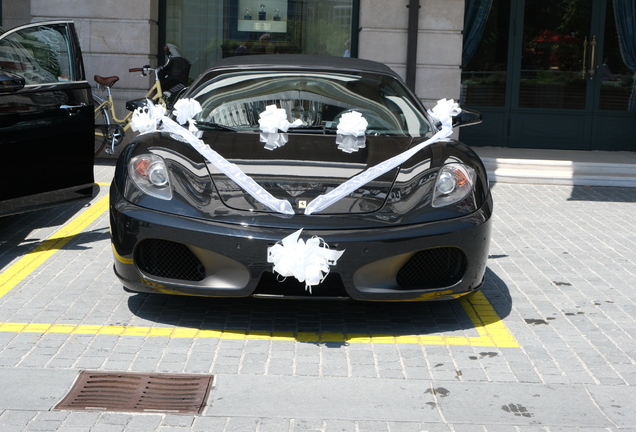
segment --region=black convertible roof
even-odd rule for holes
[[[221,60],[212,64],[209,70],[242,68],[243,69],[252,67],[262,69],[306,69],[340,71],[353,71],[379,73],[389,75],[401,80],[401,79],[394,71],[384,64],[373,61],[353,58],[318,55],[284,54],[278,55],[249,55],[229,57]]]

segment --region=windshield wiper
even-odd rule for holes
[[[200,121],[196,121],[195,124],[197,127],[201,127],[205,129],[213,129],[220,130],[237,132],[238,130],[229,126],[224,125],[222,124],[211,122]]]
[[[300,132],[319,133],[327,134],[328,133],[335,133],[337,128],[328,128],[324,125],[300,125],[302,126],[293,126],[289,128],[289,132],[293,132],[296,131]]]

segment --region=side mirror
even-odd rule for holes
[[[453,122],[452,124],[453,128],[467,126],[482,123],[482,114],[476,111],[468,110],[462,108],[462,112],[456,116],[453,117]]]
[[[6,93],[15,92],[24,88],[25,84],[25,79],[18,75],[8,71],[0,70],[0,93]]]

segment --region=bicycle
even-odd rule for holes
[[[148,99],[169,109],[168,100],[172,94],[186,88],[191,63],[183,57],[173,57],[168,54],[168,60],[165,65],[153,69],[148,65],[138,68],[130,68],[129,72],[141,72],[141,76],[146,76],[151,72],[155,72],[155,82],[143,98],[127,101],[126,108],[129,112],[123,119],[119,119],[116,114],[111,89],[115,83],[119,80],[119,76],[103,77],[95,74],[94,79],[99,90],[106,91],[108,96],[104,99],[93,92],[93,97],[95,105],[95,136],[94,155],[96,156],[103,150],[108,154],[114,154],[115,147],[123,141],[125,134],[130,128],[133,113],[138,108],[146,106]]]

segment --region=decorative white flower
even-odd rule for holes
[[[287,114],[285,110],[281,108],[277,108],[276,105],[268,105],[265,111],[259,114],[259,122],[260,128],[263,133],[277,133],[280,131],[287,132],[290,127],[303,125],[302,120],[298,119],[291,123],[287,120]]]
[[[349,135],[359,137],[364,136],[367,128],[368,124],[367,120],[363,117],[361,113],[356,111],[352,111],[346,113],[342,115],[339,121],[337,129],[337,134],[344,135]]]
[[[164,107],[160,105],[155,105],[152,101],[148,100],[146,106],[137,108],[134,112],[131,121],[131,129],[141,134],[156,131],[159,123],[160,123],[166,112]]]
[[[269,150],[273,150],[280,147],[284,146],[288,141],[288,133],[260,133],[260,142],[266,143],[264,148]]]
[[[202,111],[202,108],[199,102],[194,99],[189,98],[185,99],[181,99],[176,102],[173,109],[173,112],[176,117],[177,122],[182,125],[188,122],[188,120],[193,118],[196,114]]]
[[[461,109],[457,103],[455,103],[453,99],[448,100],[444,98],[437,101],[436,106],[428,110],[428,112],[434,119],[439,121],[445,126],[452,129],[452,117],[457,115],[461,113]]]
[[[299,282],[305,282],[305,288],[311,293],[312,286],[317,285],[322,282],[329,272],[329,266],[334,266],[345,251],[330,250],[327,244],[321,239],[317,237],[310,238],[306,242],[299,238],[302,231],[302,228],[286,237],[276,244],[268,249],[268,262],[274,264],[274,271],[284,277],[294,276]]]
[[[338,144],[338,149],[346,153],[356,152],[360,149],[366,147],[365,138],[364,136],[359,137],[350,135],[342,135],[338,134],[336,138],[336,144]]]

